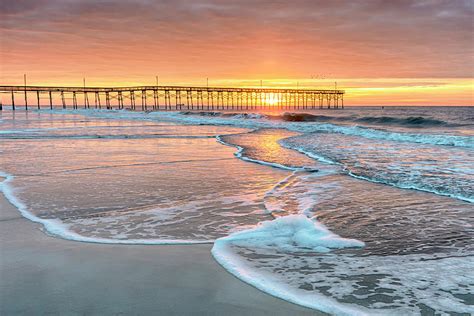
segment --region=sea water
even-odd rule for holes
[[[147,113],[120,111],[2,111],[0,130],[2,190],[27,218],[44,224],[45,232],[63,238],[89,242],[158,244],[171,243],[215,243],[212,252],[218,262],[237,277],[268,293],[292,302],[334,314],[467,314],[474,313],[474,279],[469,272],[473,267],[474,205],[474,109],[469,107],[349,108],[337,111],[319,110],[306,113],[157,112]]]

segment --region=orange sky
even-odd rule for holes
[[[0,14],[0,84],[23,84],[23,73],[28,73],[28,83],[40,85],[82,85],[82,78],[86,76],[88,85],[135,85],[155,83],[155,75],[159,76],[160,84],[186,84],[205,85],[207,77],[213,86],[259,86],[262,78],[265,87],[293,87],[318,88],[332,88],[336,80],[339,87],[347,90],[346,103],[356,105],[474,105],[474,57],[473,2],[461,0],[451,1],[411,1],[407,0],[327,1],[308,0],[286,1],[262,1],[176,0],[172,1],[50,0],[18,0],[2,3]]]

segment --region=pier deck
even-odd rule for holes
[[[4,106],[9,103],[14,111],[18,107],[29,109],[55,108],[72,109],[84,108],[109,109],[123,109],[148,111],[169,110],[254,110],[289,109],[344,108],[344,90],[279,89],[267,88],[235,88],[213,87],[167,86],[102,87],[63,87],[31,86],[0,86],[0,93],[2,97]]]

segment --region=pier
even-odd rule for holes
[[[30,109],[76,109],[80,108],[89,109],[122,109],[148,111],[173,110],[266,110],[309,109],[335,109],[344,108],[344,90],[281,89],[265,88],[235,88],[213,87],[165,86],[106,87],[58,87],[36,86],[0,86],[0,93],[3,99],[11,102],[3,102],[4,106],[10,103],[12,110],[19,108]]]

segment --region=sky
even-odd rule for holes
[[[23,74],[27,74],[28,84],[81,86],[85,77],[87,85],[102,86],[155,84],[157,75],[160,85],[205,85],[207,77],[211,86],[260,86],[260,79],[265,87],[333,88],[335,84],[346,91],[346,103],[356,105],[474,105],[474,0],[419,0],[368,0],[334,1],[304,0],[283,1],[163,0],[115,0],[0,0],[0,85],[23,84]]]

